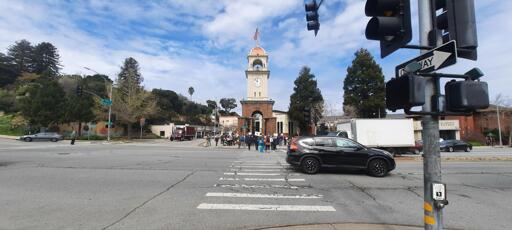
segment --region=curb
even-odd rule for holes
[[[512,161],[512,156],[490,156],[486,157],[478,156],[470,157],[466,156],[462,156],[460,157],[441,157],[442,162],[443,161],[453,162],[462,161],[460,162],[467,161],[474,161],[472,162],[479,161]],[[402,157],[395,157],[394,159],[397,161],[405,161],[420,162],[424,161],[422,157],[416,157],[404,156]]]
[[[14,136],[4,135],[0,135],[0,138],[5,139],[17,140],[19,137],[20,136]]]
[[[334,230],[332,229],[341,230],[365,230],[369,229],[376,230],[418,230],[425,228],[422,226],[404,225],[392,224],[381,224],[359,223],[334,223],[330,224],[317,224],[295,225],[275,227],[259,228],[253,230]]]

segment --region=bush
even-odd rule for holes
[[[477,141],[470,141],[467,143],[469,143],[473,146],[483,146],[483,144],[481,142]]]
[[[96,135],[90,135],[89,137],[86,135],[85,135],[78,137],[77,140],[106,140],[107,138],[107,137]]]
[[[0,116],[0,135],[20,136],[24,134],[25,132],[24,127],[22,126],[17,126],[13,127],[13,119],[15,119],[16,118],[12,115],[8,115],[4,116]]]

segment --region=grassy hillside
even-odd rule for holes
[[[0,135],[5,135],[18,136],[23,135],[24,131],[22,128],[12,129],[11,126],[11,121],[13,117],[12,115],[3,115],[5,116],[0,116]]]

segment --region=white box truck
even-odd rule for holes
[[[394,154],[399,154],[411,152],[415,153],[415,145],[414,132],[413,119],[352,119],[349,121],[337,124],[337,132],[346,132],[348,138],[352,139],[368,147],[383,149]]]

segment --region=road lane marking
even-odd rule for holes
[[[240,163],[253,164],[251,163],[258,164],[266,164],[270,163],[279,164],[286,164],[286,161],[280,161],[282,160],[276,161],[270,161],[266,160],[268,161],[233,161],[233,163]]]
[[[314,199],[323,198],[323,195],[316,195],[314,194],[310,195],[306,194],[298,195],[294,195],[274,194],[261,194],[241,193],[207,193],[206,196],[211,197],[223,197],[244,198],[266,198],[287,199]]]
[[[261,185],[256,185],[236,184],[214,184],[213,188],[214,187],[229,188],[246,188],[250,189],[259,188],[267,188],[290,189],[298,189],[299,187],[300,186],[286,185],[271,185],[267,184]],[[301,186],[301,188],[310,188],[306,186],[305,186]]]
[[[283,175],[280,173],[253,173],[237,172],[227,172],[223,174],[226,175],[232,175],[249,176],[276,176]]]
[[[247,164],[232,164],[232,166],[244,166],[248,165],[257,166],[281,166],[281,164],[275,163],[249,163]]]
[[[230,169],[230,171],[245,172],[277,172],[286,171],[288,170],[274,169],[241,169],[243,170],[235,169]]]
[[[304,181],[306,180],[301,178],[299,179],[295,179],[277,178],[226,178],[222,177],[218,179],[220,180],[229,181],[241,181],[239,180],[248,181],[281,181],[298,182]]]
[[[211,209],[234,210],[244,210],[267,211],[323,211],[336,211],[335,207],[329,206],[316,206],[294,205],[273,205],[251,204],[217,204],[201,203],[196,209]]]
[[[261,168],[276,169],[285,168],[282,166],[275,165],[269,166],[271,165],[267,166],[257,165],[244,165],[236,166],[232,165],[229,167],[234,168]]]

